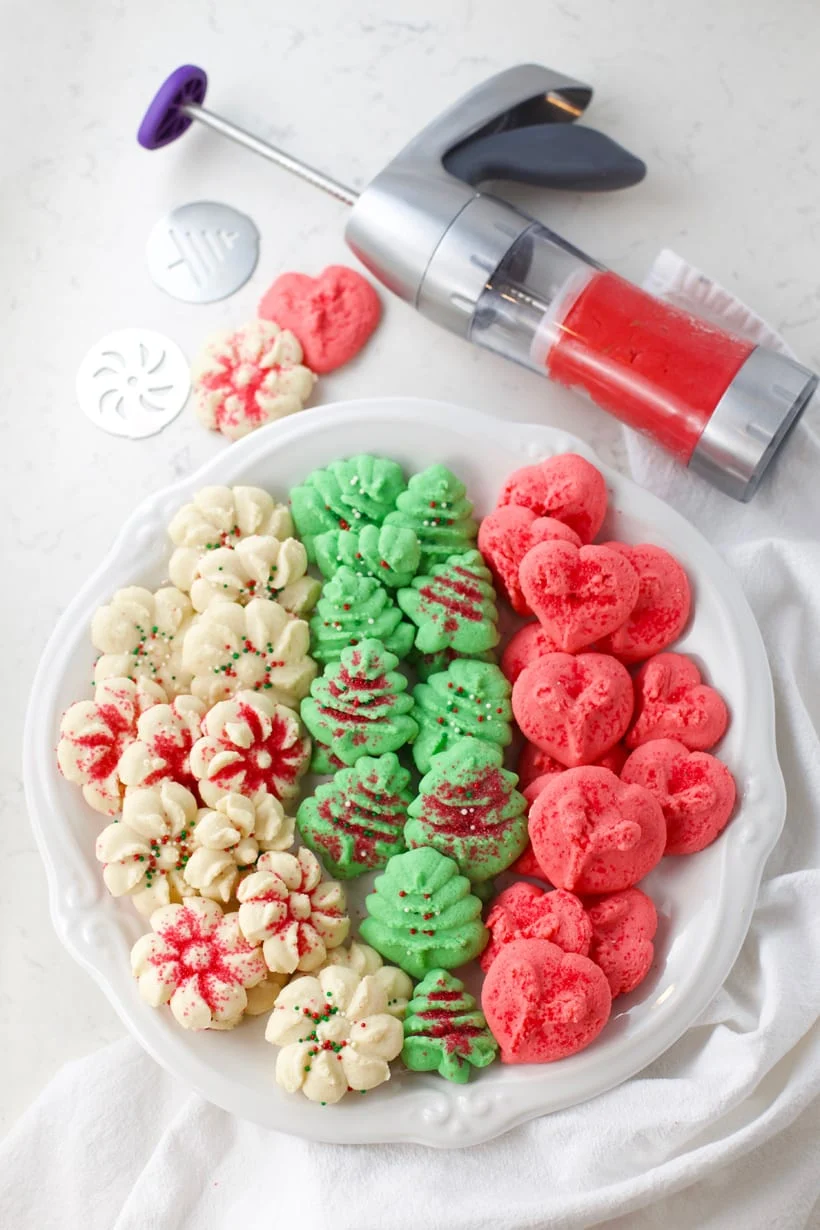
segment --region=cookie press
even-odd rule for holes
[[[196,120],[292,172],[352,207],[345,234],[353,253],[384,286],[444,328],[583,393],[625,423],[651,436],[680,460],[735,499],[747,501],[817,386],[818,376],[790,358],[736,336],[645,293],[497,195],[480,190],[483,182],[504,180],[572,191],[603,191],[633,186],[645,176],[645,164],[600,132],[575,124],[592,99],[591,87],[545,67],[521,64],[487,79],[432,121],[359,193],[204,108],[207,75],[197,66],[181,66],[160,86],[141,123],[137,140],[151,150],[175,141]]]

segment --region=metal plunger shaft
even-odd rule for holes
[[[358,193],[327,175],[311,167],[278,148],[266,142],[196,103],[184,103],[177,109],[183,114],[206,125],[213,130],[274,163],[351,207],[358,199]]]

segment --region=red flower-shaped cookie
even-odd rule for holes
[[[611,541],[607,546],[621,553],[634,566],[639,578],[639,591],[637,601],[625,622],[597,645],[601,651],[613,654],[627,664],[641,661],[664,650],[680,635],[689,617],[691,598],[689,582],[681,565],[664,549],[650,544],[628,545]]]
[[[500,1045],[500,1056],[503,1063],[546,1063],[574,1054],[590,1044],[603,1028],[611,1012],[611,995],[606,977],[600,968],[582,954],[563,952],[557,945],[542,939],[518,939],[504,945],[486,975],[482,990],[481,1005],[491,1031]]]
[[[540,517],[532,509],[510,504],[499,508],[482,520],[478,535],[478,545],[495,579],[516,612],[523,615],[530,614],[530,608],[522,592],[519,580],[519,571],[522,559],[532,547],[543,541],[566,541],[577,547],[581,547],[581,539],[568,525],[552,517]]]
[[[557,653],[542,658],[524,670],[514,685],[512,696],[513,712],[520,728],[527,738],[562,764],[571,767],[594,762],[620,741],[629,726],[633,705],[632,682],[625,668],[613,657],[592,653],[577,655]]]
[[[595,894],[618,891],[638,883],[657,863],[663,855],[666,842],[666,826],[660,803],[642,786],[623,784],[610,770],[588,766],[569,770],[549,780],[529,810],[528,827],[536,859],[553,885],[582,894]]]
[[[633,991],[649,972],[654,955],[653,938],[657,928],[657,913],[654,905],[647,895],[634,887],[587,902],[587,910],[592,929],[592,938],[588,956],[604,971],[613,997]]]
[[[665,653],[656,656],[644,665],[634,681],[635,699],[635,719],[626,739],[627,747],[634,749],[649,741],[659,739],[676,739],[690,750],[708,751],[722,738],[728,724],[728,712],[724,701],[716,690],[702,683],[700,672],[692,660],[681,654]]]
[[[525,668],[540,658],[561,649],[558,644],[536,620],[523,626],[511,638],[501,657],[501,670],[512,685]]]
[[[605,516],[607,503],[606,487],[601,473],[585,459],[576,454],[562,454],[518,470],[509,477],[498,500],[499,507],[512,504],[532,509],[539,517],[549,516],[564,522],[586,543],[591,542],[598,532]]]
[[[667,824],[666,854],[691,854],[704,849],[722,832],[732,813],[736,796],[735,782],[727,767],[712,755],[704,752],[691,752],[680,742],[670,739],[648,741],[631,754],[622,769],[622,781],[645,787],[660,802]]]
[[[539,543],[529,551],[522,561],[519,574],[521,587],[528,604],[547,633],[566,652],[577,652],[613,632],[623,624],[635,606],[639,591],[638,574],[627,558],[618,551],[606,546],[584,546],[579,549],[567,542],[554,541]]]
[[[486,921],[491,933],[490,941],[480,958],[481,967],[486,972],[506,944],[517,939],[545,939],[555,944],[565,952],[588,953],[592,935],[592,925],[581,901],[572,893],[560,889],[548,892],[528,883],[518,882],[505,889],[495,900]]]

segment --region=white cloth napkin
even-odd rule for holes
[[[790,796],[785,832],[769,861],[747,942],[726,984],[695,1026],[662,1058],[628,1083],[584,1105],[530,1123],[489,1144],[453,1154],[406,1146],[345,1147],[313,1144],[246,1124],[208,1105],[162,1071],[128,1039],[64,1068],[0,1148],[0,1224],[18,1230],[84,1227],[89,1230],[262,1230],[266,1228],[385,1230],[580,1228],[606,1223],[624,1230],[725,1230],[817,1227],[820,1069],[820,653],[820,432],[817,407],[809,408],[775,471],[750,506],[738,505],[679,468],[651,444],[629,435],[628,452],[633,475],[688,516],[721,551],[743,583],[768,647],[777,696],[779,753]]]

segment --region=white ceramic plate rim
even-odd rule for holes
[[[602,463],[587,445],[569,434],[544,425],[511,423],[448,403],[398,397],[337,403],[313,409],[257,432],[212,459],[196,473],[146,499],[128,520],[102,563],[66,609],[46,646],[35,679],[26,720],[23,767],[26,798],[35,834],[47,871],[51,914],[57,934],[73,956],[97,981],[132,1034],[160,1064],[223,1109],[267,1126],[313,1139],[343,1143],[412,1141],[440,1148],[483,1142],[528,1119],[587,1100],[623,1082],[664,1053],[700,1015],[729,974],[748,930],[764,865],[782,830],[786,808],[785,788],[776,755],[772,682],[763,641],[739,584],[711,546],[684,518],[658,499]],[[103,897],[79,858],[55,798],[54,732],[59,715],[57,692],[71,643],[112,588],[110,574],[128,564],[135,576],[148,534],[166,523],[174,511],[202,485],[240,483],[251,459],[258,461],[326,429],[336,432],[348,425],[410,419],[434,432],[443,422],[462,437],[517,452],[523,465],[533,458],[571,450],[585,455],[603,471],[614,504],[626,507],[697,559],[700,582],[717,588],[739,639],[748,677],[744,680],[750,741],[748,750],[757,770],[744,791],[742,836],[731,826],[722,837],[724,870],[731,858],[731,903],[726,895],[710,946],[709,969],[696,971],[669,1004],[658,1003],[649,1034],[628,1048],[596,1046],[551,1068],[551,1080],[529,1067],[511,1091],[490,1080],[493,1068],[466,1087],[424,1077],[400,1094],[401,1114],[394,1101],[381,1114],[372,1099],[351,1106],[347,1114],[323,1111],[296,1097],[285,1110],[262,1089],[252,1095],[185,1045],[186,1035],[157,1028],[158,1013],[147,1011],[137,996],[127,963],[127,943],[112,933]]]

